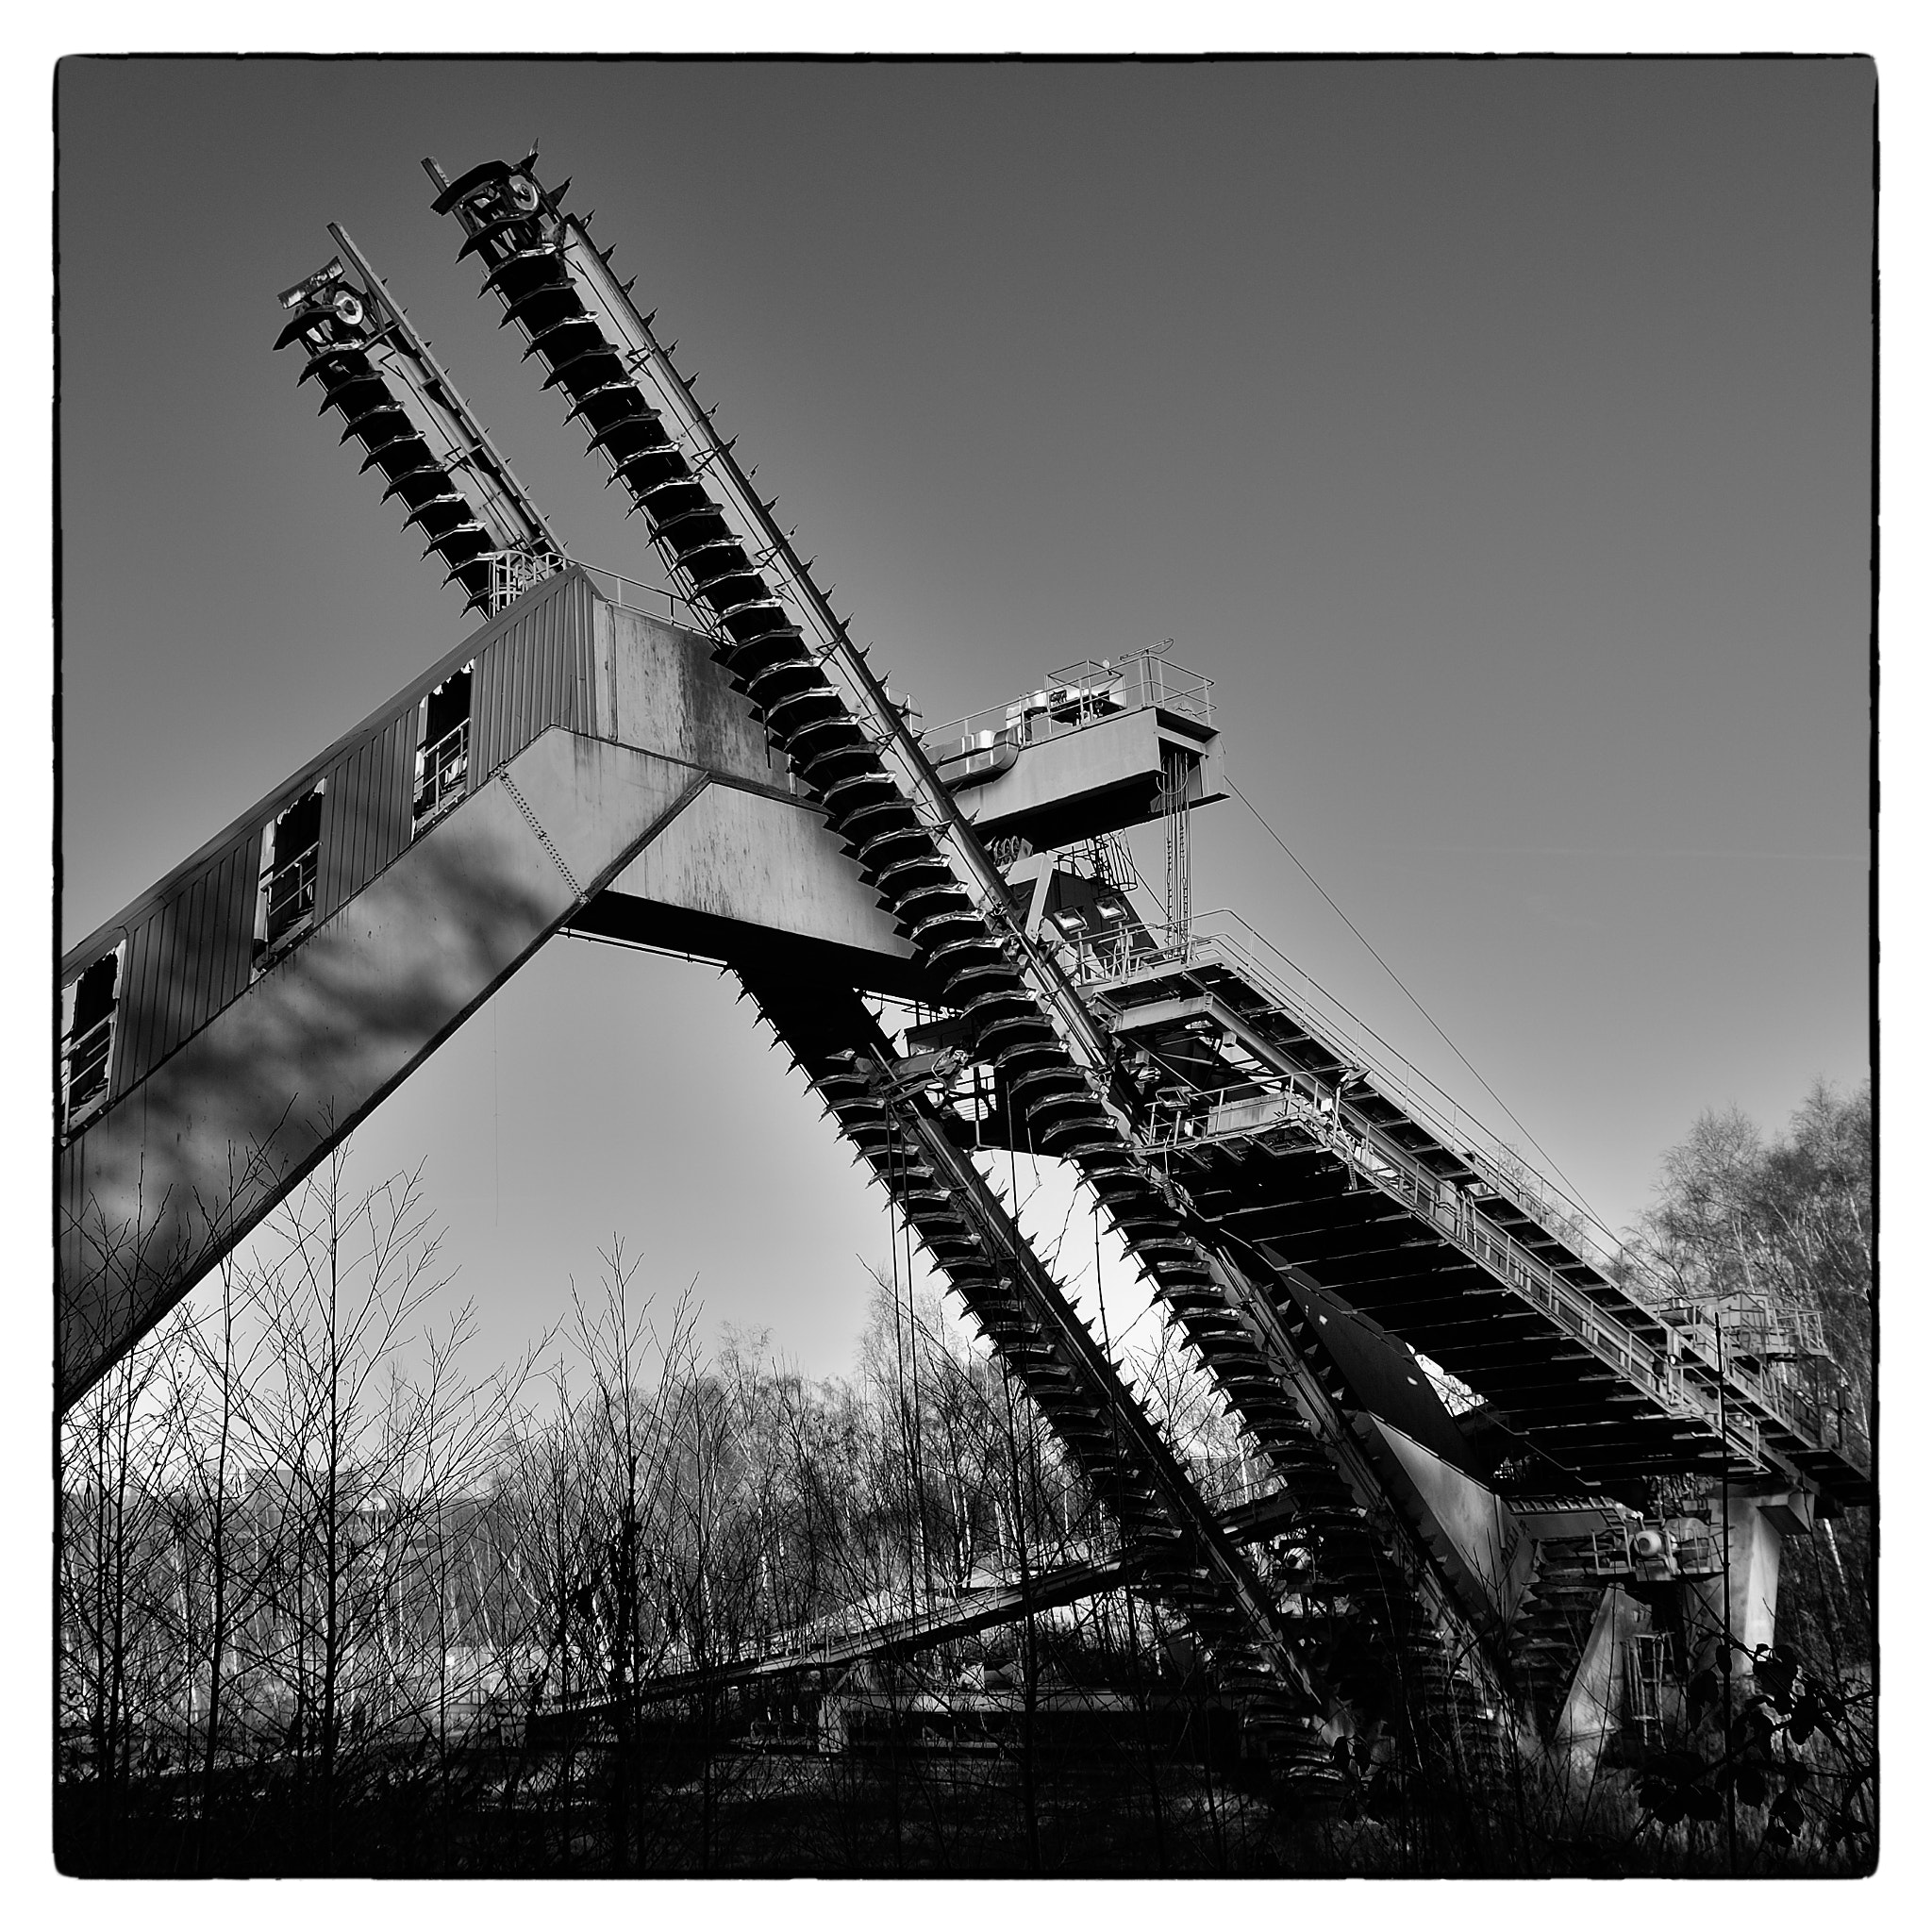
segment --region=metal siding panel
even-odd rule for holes
[[[355,806],[358,758],[353,751],[347,757],[334,761],[322,775],[325,791],[319,833],[320,848],[317,870],[315,916],[318,924],[345,894],[344,880],[353,874]]]
[[[181,893],[175,894],[158,908],[152,924],[151,954],[152,984],[150,993],[146,1060],[150,1067],[165,1056],[172,1042],[178,995],[173,965]]]
[[[490,686],[493,672],[493,655],[480,654],[475,664],[472,691],[472,744],[466,793],[474,793],[479,787],[490,763],[489,732],[493,712],[490,698]]]
[[[146,1068],[151,1024],[154,954],[155,920],[150,918],[134,926],[128,933],[123,1041],[116,1054],[117,1065],[115,1092],[125,1091]]]
[[[237,842],[180,886],[151,915],[128,931],[112,1091],[117,1099],[246,987],[256,869],[248,862],[258,833]]]
[[[487,624],[458,645],[407,687],[290,777],[286,783],[215,835],[142,895],[63,954],[62,974],[111,933],[127,932],[185,886],[186,881],[251,832],[257,833],[268,813],[321,773],[342,754],[406,710],[412,710],[429,687],[468,662],[480,663],[503,631]],[[557,605],[570,613],[578,604],[590,608],[596,595],[575,567],[556,580],[536,608],[546,610]]]
[[[498,649],[495,686],[497,704],[495,729],[492,735],[492,768],[500,766],[512,756],[518,671],[516,629],[507,629]]]
[[[376,805],[370,821],[371,855],[370,878],[388,865],[403,850],[408,840],[413,772],[406,770],[405,737],[413,741],[414,706],[407,714],[396,718],[375,746],[375,797]]]
[[[413,758],[416,707],[412,704],[406,712],[397,717],[383,741],[382,797],[385,805],[379,825],[378,871],[391,862],[409,842],[413,804]]]
[[[142,974],[138,1061],[131,1077],[144,1074],[158,1058],[157,1044],[164,1023],[164,947],[166,936],[161,908],[157,908],[153,915],[142,924]]]
[[[261,814],[258,812],[188,876],[177,876],[127,924],[112,1089],[118,1098],[249,985]],[[600,710],[596,688],[594,596],[587,581],[574,572],[476,647],[470,790],[474,790],[553,724],[595,733]],[[328,777],[317,917],[326,917],[383,870],[409,841],[417,706],[433,674],[394,710],[312,774]],[[102,929],[103,950],[121,935]]]
[[[532,738],[542,702],[541,630],[528,612],[517,624],[517,686],[513,737],[507,755],[514,757]]]
[[[397,825],[394,775],[397,731],[394,723],[373,742],[370,753],[372,809],[367,822],[368,847],[364,860],[366,866],[365,878],[373,878],[392,858]]]
[[[480,653],[475,662],[473,677],[471,751],[465,790],[467,795],[477,791],[488,760],[487,734],[490,710],[488,694],[491,673],[491,658]]]
[[[380,749],[387,732],[372,735],[331,767],[326,778],[316,914],[318,924],[373,877],[379,842],[378,829],[383,802],[379,785]]]
[[[506,704],[506,678],[509,661],[506,647],[500,642],[491,650],[487,686],[489,705],[488,729],[484,734],[485,748],[484,775],[493,774],[503,761],[502,747]]]
[[[196,880],[185,907],[182,932],[185,956],[183,1018],[183,1033],[190,1031],[213,1008],[215,962],[209,941],[213,934],[211,877],[206,873]]]
[[[557,601],[560,670],[563,680],[564,700],[561,718],[575,732],[588,729],[585,688],[582,675],[581,627],[575,620],[575,598],[568,591]]]
[[[492,774],[504,761],[504,749],[510,701],[510,675],[513,666],[510,641],[500,640],[492,652],[490,689],[491,706],[488,768]]]
[[[505,675],[502,728],[499,742],[499,760],[507,762],[522,748],[522,726],[527,705],[527,637],[525,625],[520,620],[506,635],[504,667]]]
[[[519,633],[515,626],[506,631],[498,649],[496,690],[497,700],[496,727],[492,735],[492,766],[500,766],[514,755],[515,722],[517,709],[519,660],[518,652]]]
[[[505,761],[504,745],[508,709],[508,679],[512,662],[509,642],[500,639],[491,651],[489,684],[490,712],[490,727],[487,734],[486,774],[493,774]]]
[[[576,729],[578,709],[575,670],[575,632],[569,619],[570,599],[567,592],[556,598],[551,608],[551,622],[557,697],[555,720],[572,730]]]
[[[580,585],[573,584],[567,592],[575,700],[573,728],[588,736],[599,735],[594,674],[593,628],[580,594]]]
[[[160,907],[157,921],[155,958],[157,979],[153,1007],[154,1024],[149,1044],[150,1066],[165,1057],[175,1041],[182,1004],[177,967],[180,917],[186,894],[186,887]]]
[[[519,751],[541,729],[547,709],[548,687],[545,627],[541,610],[530,612],[524,621],[525,701],[520,713]]]
[[[221,970],[217,997],[218,1009],[237,998],[247,983],[253,920],[242,854],[233,851],[225,857],[219,867],[221,910],[219,918]]]
[[[533,699],[529,721],[533,734],[554,721],[557,714],[558,688],[556,675],[555,626],[551,620],[554,607],[546,604],[541,610],[532,613],[532,644]]]
[[[231,1001],[246,990],[251,978],[256,898],[258,891],[259,833],[245,841],[237,842],[227,857],[229,874],[222,928],[227,964],[226,999]]]
[[[208,948],[203,941],[209,931],[208,876],[205,873],[197,878],[182,905],[176,931],[174,976],[181,991],[175,1016],[175,1044],[194,1030],[210,1010],[211,987],[209,982]]]
[[[249,985],[261,824],[265,814],[291,795],[287,791],[237,824],[216,850],[204,847],[195,870],[163,882],[159,896],[130,908],[127,924],[99,929],[70,960],[78,972],[82,954],[126,941],[111,1089],[118,1099]],[[510,622],[469,649],[476,667],[472,790],[554,723],[594,731],[599,711],[594,658],[595,596],[585,579],[574,572]],[[387,715],[293,782],[291,791],[324,774],[329,779],[317,913],[324,918],[376,875],[409,842],[414,771],[414,726],[422,691],[455,664],[443,663],[431,673]]]
[[[494,764],[492,741],[495,716],[494,685],[498,669],[495,652],[477,660],[473,684],[473,749],[468,788],[475,791]]]
[[[501,763],[498,744],[502,706],[502,684],[505,662],[503,649],[496,644],[478,662],[473,687],[473,735],[480,754],[472,760],[471,790],[475,791]]]
[[[547,632],[542,610],[530,612],[525,625],[525,699],[521,719],[523,732],[532,735],[539,729],[548,708],[549,690],[547,652]]]
[[[515,616],[478,652],[474,731],[476,754],[472,770],[473,790],[553,724],[561,723],[580,730],[588,711],[578,698],[575,662],[587,628],[591,598],[583,578],[572,575]]]
[[[191,1029],[199,1002],[197,982],[198,950],[192,944],[204,881],[198,876],[172,905],[166,959],[168,986],[168,1026],[162,1041],[163,1051],[172,1051]]]

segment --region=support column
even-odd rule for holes
[[[1812,1525],[1815,1499],[1806,1491],[1786,1491],[1765,1494],[1730,1494],[1724,1529],[1724,1554],[1729,1572],[1688,1580],[1685,1586],[1685,1620],[1693,1670],[1722,1665],[1721,1652],[1728,1656],[1732,1674],[1749,1674],[1751,1656],[1774,1644],[1777,1593],[1783,1539],[1790,1534],[1808,1534]],[[1718,1641],[1724,1627],[1727,1584],[1730,1636],[1743,1650],[1728,1649]]]

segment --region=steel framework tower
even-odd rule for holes
[[[282,296],[312,376],[485,626],[67,957],[59,1108],[61,1400],[71,1401],[548,938],[577,931],[681,946],[724,961],[1123,1531],[1132,1575],[1189,1611],[1282,1757],[1318,1766],[1332,1737],[1381,1716],[1399,1678],[1458,1762],[1552,1724],[1578,1661],[1550,1610],[1585,1547],[1594,1591],[1699,1574],[1682,1525],[1650,1552],[1627,1497],[1659,1472],[1722,1473],[1779,1530],[1871,1492],[1819,1390],[1768,1340],[1724,1361],[1556,1231],[1533,1188],[1461,1139],[1250,951],[1196,930],[1188,905],[1189,811],[1218,793],[1218,741],[1205,699],[1162,668],[1081,667],[978,728],[920,738],[578,219],[536,178],[534,156],[433,178],[491,293],[640,516],[679,593],[675,625],[615,605],[567,553],[355,244]],[[1072,1163],[1270,1472],[1301,1557],[1299,1610],[1288,1614],[972,1158],[984,1145],[1014,1145]],[[1168,837],[1167,930],[1145,928],[1117,877],[1061,862],[1054,848],[1159,818]],[[1530,1466],[1505,1478],[1429,1387],[1418,1348],[1505,1413]],[[898,1045],[874,1019],[863,991],[916,997],[939,1017]]]

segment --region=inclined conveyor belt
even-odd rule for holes
[[[1351,1607],[1405,1650],[1417,1591],[1437,1656],[1445,1640],[1472,1669],[1484,1647],[1432,1573],[1426,1552],[1393,1510],[1373,1507],[1381,1491],[1331,1400],[1292,1351],[1291,1327],[1204,1249],[1185,1203],[1138,1145],[1126,1115],[1132,1100],[1106,1041],[1062,973],[1026,941],[1004,886],[865,662],[641,317],[604,272],[608,258],[533,179],[533,159],[482,164],[441,190],[435,206],[460,218],[492,291],[597,451],[630,495],[671,572],[712,626],[718,658],[758,709],[771,739],[919,950],[949,1003],[971,1023],[975,1056],[997,1068],[1033,1151],[1072,1160],[1085,1177],[1190,1342],[1286,1482],[1307,1488],[1316,1535],[1374,1547],[1374,1560],[1346,1560]],[[736,529],[713,483],[760,532],[758,545]],[[646,398],[636,377],[646,370],[671,417]],[[872,1123],[859,1140],[870,1158],[886,1130]],[[814,645],[784,599],[797,601],[821,641]],[[983,1318],[999,1344],[1001,1310],[986,1304]],[[1044,1376],[1035,1393],[1050,1405],[1058,1379]],[[817,1079],[833,1072],[799,1056]],[[950,1231],[934,1253],[946,1263]]]
[[[459,582],[471,609],[488,611],[491,586],[491,558],[499,547],[446,465],[436,458],[408,406],[370,360],[368,337],[359,324],[349,324],[330,307],[320,305],[302,310],[289,323],[275,347],[282,348],[318,332],[327,336],[326,344],[311,353],[297,381],[316,380],[324,396],[319,414],[336,408],[343,420],[341,441],[356,438],[366,451],[361,468],[377,468],[385,478],[384,500],[398,496],[408,508],[404,529],[418,528],[428,539],[424,555],[435,555],[448,567],[444,581]]]
[[[1017,1225],[923,1086],[894,1081],[892,1049],[859,995],[841,984],[742,974],[750,996],[851,1143],[1121,1529],[1148,1583],[1189,1614],[1214,1651],[1223,1681],[1255,1699],[1257,1719],[1278,1729],[1316,1715],[1328,1698],[1304,1664],[1259,1580]]]
[[[424,553],[448,565],[444,581],[460,585],[470,608],[488,614],[500,587],[492,565],[507,553],[521,553],[538,577],[558,568],[559,545],[439,363],[343,230],[330,230],[361,273],[363,287],[350,284],[339,258],[286,293],[283,302],[295,310],[274,345],[277,351],[295,344],[308,351],[297,386],[316,380],[323,398],[318,413],[340,412],[342,442],[358,440],[364,451],[361,470],[375,469],[385,478],[384,502],[396,497],[407,508],[403,528],[427,538]],[[461,479],[465,472],[481,487],[483,501],[474,503]]]
[[[1474,1151],[1449,1145],[1375,1085],[1374,1076],[1230,960],[1204,947],[1194,955],[1089,989],[1120,1038],[1133,1040],[1202,1097],[1186,1121],[1149,1135],[1149,1150],[1208,1216],[1358,1307],[1484,1397],[1497,1426],[1535,1467],[1528,1478],[1634,1491],[1647,1477],[1696,1469],[1740,1481],[1796,1474],[1847,1503],[1869,1499],[1870,1474],[1836,1443],[1821,1440],[1830,1419],[1813,1396],[1763,1365],[1733,1356],[1723,1377],[1728,1411],[1720,1417],[1717,1363],[1678,1350],[1661,1318],[1546,1228]]]

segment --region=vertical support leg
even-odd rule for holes
[[[1734,1492],[1730,1493],[1722,1546],[1728,1568],[1731,1645],[1724,1644],[1725,1584],[1724,1574],[1687,1581],[1685,1609],[1693,1669],[1721,1666],[1726,1655],[1732,1674],[1748,1674],[1751,1655],[1774,1643],[1782,1541],[1787,1534],[1808,1533],[1812,1520],[1812,1499],[1802,1491],[1757,1496]]]
[[[1172,745],[1162,745],[1163,784],[1161,792],[1166,832],[1167,870],[1167,922],[1170,946],[1184,946],[1191,931],[1191,824],[1187,802],[1191,765],[1186,756]]]

